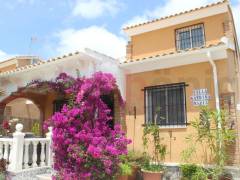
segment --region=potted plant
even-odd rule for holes
[[[127,160],[130,165],[131,165],[132,171],[131,175],[128,176],[128,180],[136,180],[138,176],[142,166],[148,161],[149,161],[149,157],[145,154],[140,152],[130,151],[129,151],[127,156],[126,157]]]
[[[120,177],[119,175],[117,179],[120,180],[128,180],[128,176],[132,174],[132,168],[130,164],[126,163],[120,163]]]
[[[159,127],[156,125],[148,125],[144,127],[143,140],[144,149],[146,150],[148,147],[149,142],[152,140],[153,142],[153,153],[152,153],[148,155],[152,158],[151,159],[143,164],[142,167],[141,172],[142,170],[143,178],[145,180],[161,180],[164,170],[164,166],[163,168],[162,161],[164,160],[166,153],[166,145],[162,144],[161,145],[161,141],[159,131]]]
[[[33,125],[31,130],[32,132],[35,136],[36,137],[42,137],[40,136],[41,134],[40,130],[40,126],[39,122],[35,122]]]

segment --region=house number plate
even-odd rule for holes
[[[204,106],[208,105],[210,99],[210,95],[209,94],[208,89],[204,88],[206,89],[197,89],[193,90],[193,95],[191,97],[192,104],[195,106]]]

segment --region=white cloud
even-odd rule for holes
[[[115,15],[121,8],[122,7],[122,3],[121,3],[116,0],[77,0],[72,12],[72,14],[75,16],[79,16],[88,19],[96,18],[105,14]]]
[[[0,51],[0,62],[5,60],[11,57],[13,56],[9,54],[8,54],[5,52],[1,50]]]
[[[122,25],[122,28],[129,26],[138,24],[143,23],[151,19],[149,17],[148,18],[146,14],[145,14],[141,16],[136,16],[131,19]]]
[[[62,31],[57,34],[57,36],[60,40],[58,46],[57,51],[62,54],[63,53],[67,53],[73,51],[79,50],[83,50],[85,48],[90,48],[92,49],[113,57],[118,58],[124,56],[125,56],[125,47],[126,43],[125,39],[114,34],[110,32],[106,29],[103,27],[94,26],[90,26],[90,27],[82,29],[67,29]]]
[[[216,0],[167,0],[165,4],[161,5],[158,6],[151,10],[146,10],[142,15],[136,16],[131,19],[123,25],[123,27],[132,25],[140,23],[153,19],[169,15],[173,14],[187,10],[201,6],[210,3],[218,1]]]

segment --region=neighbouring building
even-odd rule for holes
[[[27,65],[35,64],[41,61],[39,57],[33,56],[17,56],[15,57],[14,57],[10,59],[5,60],[1,62],[0,63],[0,73],[2,73],[8,71],[14,70],[18,68],[20,68]]]
[[[126,75],[126,112],[127,134],[129,138],[133,139],[133,143],[130,148],[139,151],[143,151],[143,144],[142,139],[144,124],[158,124],[160,129],[160,135],[163,143],[167,145],[167,153],[165,161],[175,163],[181,162],[181,152],[188,147],[185,139],[188,135],[193,133],[193,129],[188,123],[199,117],[199,106],[206,105],[214,109],[222,108],[227,110],[229,126],[237,130],[238,136],[235,144],[229,149],[231,163],[239,165],[240,161],[239,131],[240,126],[237,106],[240,102],[239,80],[239,49],[231,9],[229,2],[224,0],[219,2],[187,11],[124,28],[124,32],[129,36],[129,42],[127,46],[127,58],[120,66],[124,71]],[[200,148],[197,153],[196,162],[200,162],[200,156],[202,159],[205,154]],[[209,163],[207,156],[204,163]]]

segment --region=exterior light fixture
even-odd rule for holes
[[[27,105],[34,104],[31,100],[26,100],[25,104]]]

